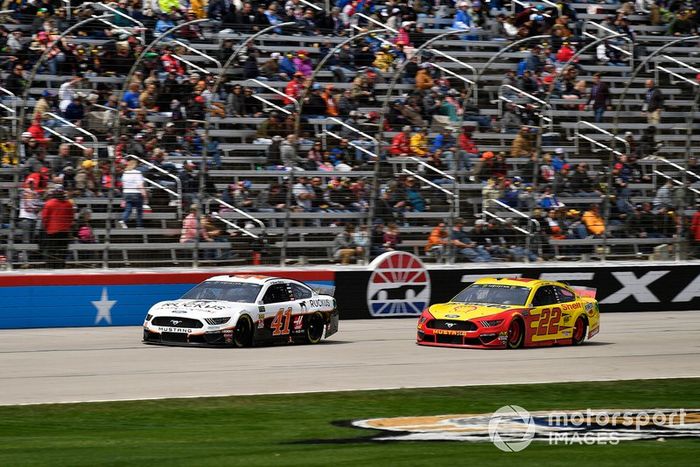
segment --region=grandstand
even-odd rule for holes
[[[601,3],[493,1],[356,3],[300,0],[243,3],[210,0],[165,11],[174,2],[113,2],[16,2],[3,14],[0,99],[2,163],[0,170],[0,248],[8,268],[94,267],[365,262],[386,249],[405,249],[431,262],[649,259],[686,259],[694,257],[700,236],[700,217],[697,213],[700,70],[698,14],[684,2]],[[131,182],[121,183],[130,160],[142,176],[147,199],[130,198]],[[69,221],[46,218],[48,200],[64,198],[73,205]],[[124,217],[126,207],[145,204],[142,221]],[[46,232],[51,223],[60,225],[59,232]],[[367,226],[350,234],[349,226]]]

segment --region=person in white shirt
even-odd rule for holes
[[[119,222],[120,227],[124,228],[128,228],[127,223],[133,210],[136,210],[136,224],[139,229],[143,226],[143,208],[146,197],[146,193],[143,174],[137,168],[138,162],[134,160],[130,160],[122,176],[122,191],[124,199],[124,210],[122,218]]]
[[[70,80],[62,84],[59,88],[58,96],[60,101],[59,106],[61,112],[65,112],[67,107],[73,100],[77,94],[76,90],[74,86],[78,83],[84,78],[81,77],[75,77]]]

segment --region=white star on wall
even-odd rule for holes
[[[103,287],[101,298],[99,301],[93,301],[91,302],[95,307],[98,311],[95,319],[95,324],[99,323],[103,320],[107,322],[107,324],[111,324],[111,308],[118,302],[114,300],[108,300],[108,296],[107,289]]]

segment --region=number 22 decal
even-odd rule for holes
[[[279,309],[275,317],[271,323],[271,327],[273,330],[272,335],[275,336],[285,335],[289,334],[290,330],[289,329],[291,321],[292,315],[292,308],[290,307],[285,310],[284,308]]]
[[[558,333],[559,328],[558,324],[561,316],[561,309],[558,307],[554,307],[550,309],[545,307],[541,312],[536,335],[543,335],[554,334]]]

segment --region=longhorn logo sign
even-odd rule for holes
[[[376,317],[393,316],[419,316],[430,301],[431,284],[429,275],[421,260],[412,254],[405,252],[393,251],[382,254],[369,265],[372,271],[367,289],[368,308],[371,315]]]

